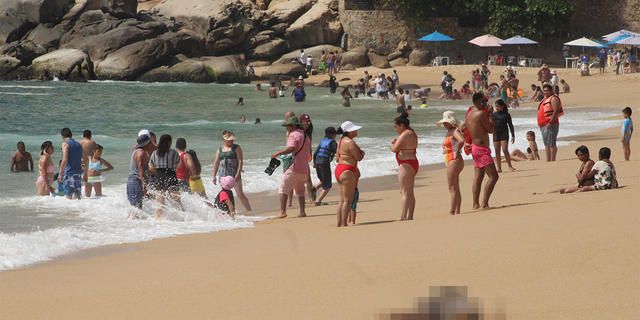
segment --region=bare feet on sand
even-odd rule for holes
[[[307,217],[306,213],[301,213],[296,217],[300,218],[303,217]]]
[[[516,168],[510,166],[509,169],[512,171],[516,171]]]
[[[279,214],[279,215],[275,217],[275,219],[279,219],[286,218],[287,216],[287,214]]]

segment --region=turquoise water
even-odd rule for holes
[[[276,192],[282,170],[270,177],[263,173],[272,153],[284,148],[286,130],[280,125],[286,112],[292,110],[298,115],[309,113],[314,125],[313,149],[320,140],[327,125],[337,127],[346,119],[363,126],[356,140],[367,154],[360,167],[364,178],[395,173],[397,166],[394,156],[388,149],[391,140],[397,136],[392,121],[397,116],[395,101],[381,101],[367,98],[353,100],[351,108],[342,107],[340,95],[328,93],[328,88],[307,87],[307,102],[296,103],[290,98],[268,99],[268,92],[253,92],[254,84],[208,84],[109,82],[74,83],[58,82],[1,82],[0,87],[0,158],[5,164],[0,171],[0,270],[48,259],[53,256],[89,247],[114,243],[135,242],[185,233],[206,232],[251,226],[254,218],[246,217],[234,222],[223,219],[209,209],[196,196],[186,196],[187,212],[169,210],[166,222],[152,219],[154,203],[146,203],[142,221],[127,220],[129,206],[125,196],[125,188],[131,151],[139,129],[149,129],[158,135],[171,134],[174,141],[181,136],[187,140],[188,148],[196,151],[203,167],[203,179],[208,195],[214,196],[220,189],[211,182],[215,151],[222,143],[221,130],[232,130],[244,152],[245,164],[243,178],[245,193]],[[57,170],[61,144],[60,129],[70,127],[77,141],[81,139],[84,129],[93,131],[93,139],[104,147],[103,157],[116,168],[106,174],[107,179],[103,184],[103,197],[72,201],[60,198],[36,197],[35,183],[37,172],[10,173],[9,163],[18,141],[24,141],[37,166],[40,145],[46,140],[54,141],[55,152],[52,157]],[[418,155],[421,164],[442,162],[441,146],[444,130],[435,126],[445,110],[453,110],[461,119],[470,101],[430,101],[428,109],[415,109],[411,114],[412,126],[420,137]],[[619,124],[615,121],[588,121],[618,114],[619,110],[604,107],[595,109],[566,108],[561,126],[560,137],[602,130]],[[526,149],[525,131],[538,129],[535,123],[535,108],[523,108],[511,111],[516,129],[516,148]],[[244,106],[236,106],[239,96],[244,98]],[[242,114],[247,117],[247,123],[237,123]],[[262,125],[253,125],[255,118],[262,119]]]

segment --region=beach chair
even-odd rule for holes
[[[497,65],[497,63],[498,57],[495,55],[491,56],[488,56],[488,61],[487,65]]]
[[[514,64],[516,64],[517,60],[516,62],[516,57],[514,56],[508,56],[508,62],[510,62]]]
[[[530,61],[530,67],[538,68],[541,67],[542,63],[542,58],[531,58]]]
[[[523,67],[527,67],[528,61],[528,59],[527,58],[523,56],[519,56],[517,59],[518,63],[519,66]]]

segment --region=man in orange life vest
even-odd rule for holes
[[[563,114],[562,105],[558,95],[554,94],[554,88],[548,84],[543,87],[544,98],[538,108],[537,122],[540,128],[545,148],[546,161],[555,161],[557,152],[556,140],[558,135],[559,127],[559,123],[558,118]]]

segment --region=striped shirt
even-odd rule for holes
[[[157,153],[157,150],[153,152],[150,158],[150,165],[158,169],[166,168],[167,169],[176,169],[180,166],[181,160],[177,151],[173,149],[169,149],[161,158]]]

